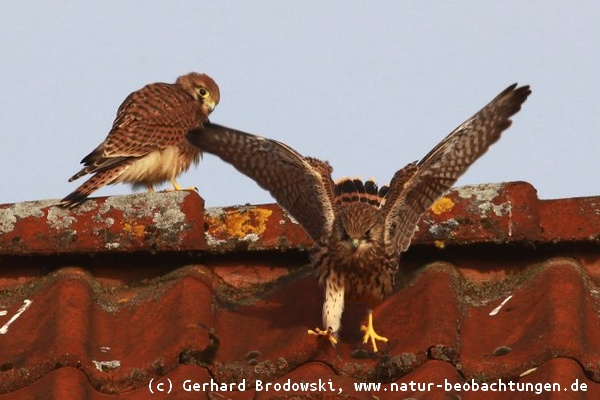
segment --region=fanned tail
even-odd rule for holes
[[[113,183],[118,176],[130,165],[124,164],[119,167],[99,172],[94,175],[75,190],[60,201],[61,207],[71,208],[76,206],[85,201],[90,194],[104,186]]]
[[[379,207],[383,205],[385,201],[384,198],[388,191],[388,186],[382,186],[380,189],[377,184],[371,179],[364,182],[358,178],[353,179],[347,178],[342,178],[335,183],[335,204],[344,206],[346,204],[358,202],[367,203],[375,207]]]

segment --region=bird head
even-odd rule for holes
[[[382,228],[381,218],[377,209],[370,205],[365,203],[354,203],[340,208],[340,218],[338,226],[338,231],[339,239],[350,249],[354,251],[359,251],[364,250],[379,238]]]
[[[220,101],[220,91],[218,86],[212,78],[205,74],[193,73],[189,73],[178,78],[177,83],[185,89],[195,99],[201,103],[204,114],[209,115]]]

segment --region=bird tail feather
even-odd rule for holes
[[[388,186],[382,186],[380,189],[377,184],[371,179],[364,182],[359,178],[352,179],[348,178],[343,178],[335,183],[335,203],[341,206],[357,202],[367,203],[373,206],[378,207],[384,203],[384,198],[388,190]]]
[[[80,186],[74,191],[61,200],[60,205],[66,208],[72,208],[84,202],[90,194],[102,187],[109,184],[114,183],[115,179],[130,165],[125,164],[119,167],[99,172],[94,175]]]

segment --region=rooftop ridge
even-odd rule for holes
[[[300,226],[275,204],[210,208],[204,211],[204,202],[196,192],[178,192],[139,194],[93,199],[72,210],[55,207],[52,200],[0,205],[0,255],[108,253],[112,254],[137,252],[202,251],[218,253],[236,251],[308,249],[312,242]],[[503,244],[516,242],[551,243],[566,241],[600,242],[600,234],[595,227],[600,226],[600,197],[550,200],[539,200],[534,187],[524,182],[464,186],[454,188],[432,206],[431,210],[421,219],[418,230],[413,240],[413,244],[433,244],[439,247],[477,243]]]

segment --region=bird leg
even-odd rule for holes
[[[373,310],[368,310],[368,326],[361,325],[361,331],[365,332],[363,339],[363,344],[366,344],[370,339],[374,352],[379,352],[376,344],[376,340],[378,340],[386,343],[388,342],[388,338],[381,336],[375,332],[373,325]]]
[[[331,327],[325,330],[323,330],[317,327],[315,330],[308,330],[308,335],[313,335],[319,337],[326,337],[332,345],[333,347],[334,345],[334,348],[338,341],[334,335],[333,331]]]
[[[172,179],[170,180],[173,186],[173,189],[168,189],[165,191],[178,191],[185,190],[194,191],[198,191],[198,189],[197,187],[193,187],[183,188],[174,180],[176,179]]]
[[[176,179],[171,179],[171,182],[173,186],[173,190],[178,191],[183,190],[181,186],[174,180]]]
[[[315,328],[315,330],[309,330],[308,334],[320,337],[326,337],[334,347],[338,341],[336,335],[340,328],[340,323],[344,305],[344,287],[335,277],[331,276],[326,280],[325,289],[325,299],[322,310],[323,324],[327,329],[323,330],[319,328]]]
[[[154,188],[152,184],[148,184],[147,186],[148,188],[148,192],[150,193],[154,193]]]

